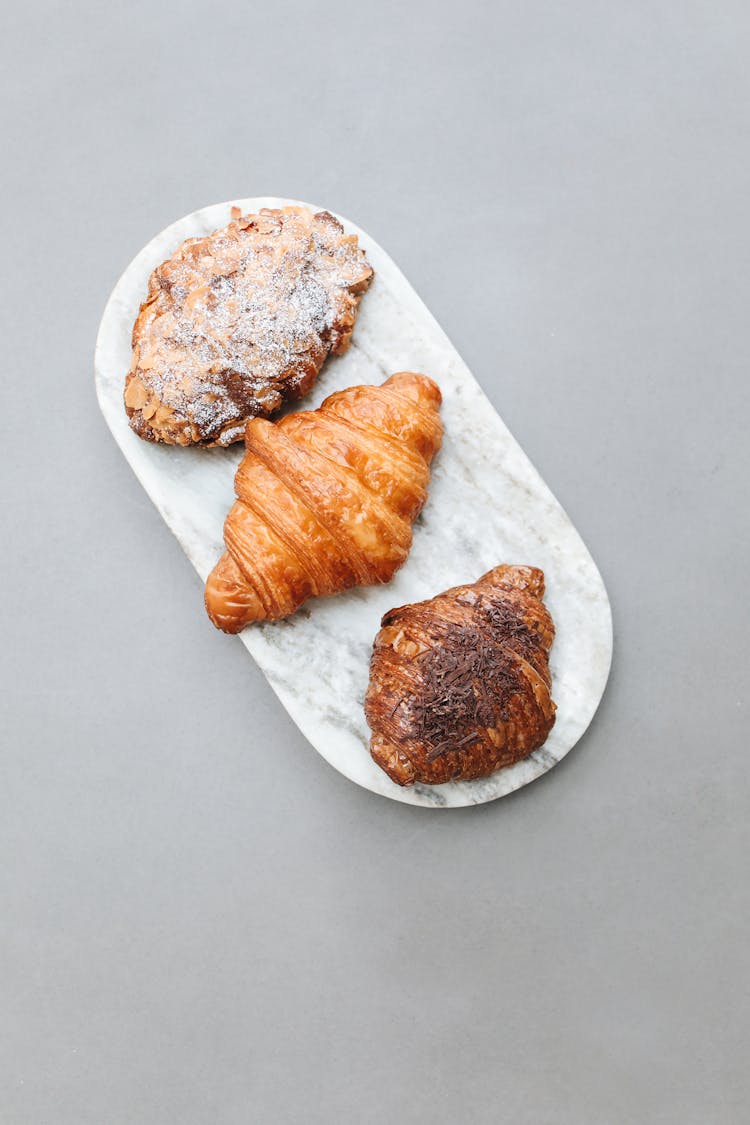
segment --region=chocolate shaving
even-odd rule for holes
[[[442,624],[431,648],[417,657],[423,686],[419,699],[411,701],[409,710],[412,723],[412,736],[428,745],[427,760],[432,761],[444,754],[455,751],[479,738],[481,730],[494,727],[506,714],[507,702],[517,685],[517,673],[514,665],[503,653],[503,635],[508,631],[504,623],[496,632],[495,620],[489,620],[490,629],[452,623]],[[517,634],[525,631],[511,607],[506,607],[498,616],[506,619]]]
[[[456,742],[451,739],[447,739],[443,742],[432,748],[427,755],[427,761],[431,762],[446,752],[458,750],[463,746],[475,741],[479,738],[478,732],[471,732]]]

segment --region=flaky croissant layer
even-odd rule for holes
[[[205,599],[208,614],[219,629],[233,633],[256,621],[281,619],[293,613],[308,597],[334,594],[354,586],[388,582],[405,560],[412,543],[412,524],[426,500],[431,461],[441,442],[440,392],[433,380],[423,375],[400,371],[378,386],[356,386],[330,395],[317,410],[292,414],[275,423],[253,418],[245,430],[246,453],[235,477],[236,500],[223,528],[226,550],[207,580]]]
[[[399,785],[434,784],[481,777],[521,760],[544,743],[555,721],[555,706],[551,699],[548,655],[555,635],[552,619],[542,600],[545,577],[540,569],[522,566],[497,566],[473,584],[453,588],[429,600],[397,608],[386,614],[374,645],[365,711],[372,733],[370,752],[378,765]]]

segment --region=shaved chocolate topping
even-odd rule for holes
[[[476,728],[490,728],[507,716],[506,703],[518,682],[518,675],[502,650],[500,638],[471,625],[464,626],[451,623],[445,626],[434,639],[433,646],[417,660],[423,687],[420,697],[412,701],[409,708],[415,736],[430,746],[427,755],[428,761],[466,744],[469,740],[479,737]]]

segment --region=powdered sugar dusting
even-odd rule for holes
[[[347,349],[361,297],[374,275],[355,236],[345,236],[341,224],[325,211],[316,214],[297,206],[242,216],[235,207],[231,223],[205,237],[187,240],[150,275],[148,295],[140,310],[134,329],[132,366],[126,380],[125,401],[132,428],[143,438],[177,444],[227,444],[241,438],[245,421],[254,416],[269,416],[287,400],[305,395],[329,353]]]

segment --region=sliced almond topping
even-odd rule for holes
[[[125,393],[125,402],[128,407],[134,410],[141,409],[148,400],[149,395],[143,383],[137,378],[132,378],[127,386]]]

